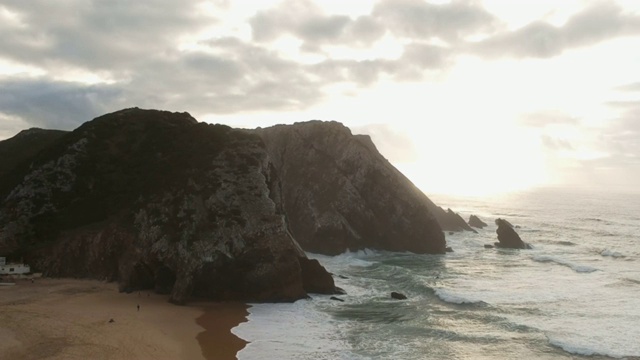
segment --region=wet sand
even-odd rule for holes
[[[223,359],[236,359],[236,354],[246,346],[247,342],[233,334],[230,330],[239,324],[247,321],[248,311],[247,313],[248,306],[243,303],[216,303],[218,304],[203,305],[205,310],[204,314],[197,318],[197,323],[206,330],[198,334],[197,338],[202,350],[203,354],[207,360]]]
[[[147,292],[119,293],[116,284],[90,280],[60,279],[37,279],[33,282],[24,279],[15,281],[15,286],[0,286],[0,359],[208,359],[235,359],[236,352],[246,344],[230,332],[231,328],[246,320],[247,308],[245,304],[225,303],[219,304],[200,302],[184,306],[177,306],[167,302],[167,296]]]

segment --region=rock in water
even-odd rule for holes
[[[480,218],[475,215],[470,215],[470,217],[468,223],[470,226],[481,229],[489,225],[483,222]]]
[[[312,121],[291,125],[281,125],[252,131],[262,137],[272,160],[277,179],[273,178],[270,187],[278,212],[286,214],[291,233],[305,251],[333,255],[349,250],[357,250],[368,248],[421,253],[445,253],[446,243],[441,227],[430,210],[437,207],[401,173],[396,169],[378,152],[369,136],[361,135],[353,136],[349,129],[337,122]]]
[[[504,248],[525,249],[530,249],[529,245],[522,241],[520,237],[513,228],[513,227],[508,221],[499,218],[494,221],[498,227],[496,231],[499,242],[494,244],[498,247]]]
[[[404,294],[396,292],[392,292],[391,294],[391,298],[399,300],[404,300],[408,298],[404,295]]]

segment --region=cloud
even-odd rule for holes
[[[272,41],[286,34],[295,36],[307,43],[306,49],[314,49],[323,44],[355,45],[366,46],[371,44],[383,36],[385,32],[384,27],[372,18],[365,16],[354,19],[343,15],[328,15],[319,7],[310,1],[303,0],[288,2],[283,2],[277,7],[258,12],[249,22],[252,28],[253,39],[259,42]]]
[[[450,59],[448,49],[422,44],[407,44],[400,59],[373,58],[369,60],[341,59],[328,58],[319,64],[306,64],[287,59],[269,47],[268,40],[285,33],[290,33],[315,46],[326,44],[369,46],[387,31],[376,17],[362,16],[354,19],[340,15],[328,15],[310,2],[287,2],[278,7],[258,13],[248,22],[254,27],[254,37],[262,42],[250,43],[234,37],[215,37],[200,41],[195,49],[180,49],[180,38],[201,31],[217,20],[200,14],[193,3],[184,4],[175,0],[160,0],[131,4],[121,1],[111,2],[71,0],[62,3],[39,0],[28,2],[10,0],[1,6],[16,20],[0,22],[4,37],[0,37],[0,58],[42,69],[45,75],[34,79],[20,77],[0,78],[2,88],[1,113],[18,117],[33,125],[68,129],[74,124],[90,119],[106,109],[113,110],[115,106],[136,106],[186,111],[196,114],[216,113],[220,114],[260,110],[300,110],[322,101],[324,86],[338,82],[349,82],[368,87],[384,74],[401,79],[419,79],[424,70],[436,71],[447,66]],[[92,85],[66,80],[63,73],[97,74],[112,81]]]
[[[207,51],[193,51],[171,59],[160,59],[149,63],[141,69],[129,85],[140,92],[147,92],[149,97],[157,97],[162,106],[181,106],[189,108],[196,113],[201,112],[228,113],[260,109],[279,110],[298,110],[323,99],[322,87],[327,84],[327,80],[319,78],[310,72],[310,66],[282,58],[276,53],[265,48],[247,43],[235,38],[208,39],[200,44],[207,47]],[[157,74],[163,74],[158,79]]]
[[[453,42],[463,39],[467,36],[483,32],[493,32],[499,25],[498,19],[475,2],[455,0],[445,4],[434,4],[419,0],[383,0],[373,9],[372,16],[384,23],[389,30],[399,36],[413,39],[428,40],[436,38],[449,42]]]
[[[365,134],[371,136],[372,139],[380,153],[384,155],[390,162],[396,163],[413,162],[418,158],[418,152],[411,138],[401,132],[396,131],[386,124],[371,124],[365,126],[352,128],[354,134]]]
[[[57,81],[45,78],[31,79],[16,79],[0,81],[0,108],[3,113],[24,118],[32,125],[53,128],[70,129],[105,112],[124,107],[137,106],[149,108],[159,108],[177,111],[189,111],[195,114],[211,112],[222,114],[258,109],[281,110],[301,109],[323,99],[322,87],[326,84],[326,80],[312,77],[307,66],[283,59],[268,50],[231,38],[209,40],[203,43],[217,54],[195,50],[178,56],[145,61],[144,66],[128,68],[133,71],[128,81],[106,84],[102,83],[91,85],[74,82]]]
[[[542,144],[547,148],[555,151],[560,150],[574,150],[573,145],[568,141],[564,139],[557,138],[547,135],[541,135]]]
[[[554,111],[544,111],[542,112],[538,112],[526,114],[520,117],[519,122],[522,125],[530,127],[539,128],[543,128],[550,125],[558,125],[562,124],[569,125],[577,125],[580,121],[576,118],[560,112]]]
[[[483,8],[480,2],[469,0],[455,0],[439,4],[416,0],[382,0],[373,6],[371,13],[355,17],[330,14],[309,0],[289,1],[257,13],[248,19],[252,34],[251,41],[240,31],[235,38],[225,32],[215,33],[215,26],[225,21],[225,11],[231,11],[227,0],[216,1],[215,15],[207,15],[196,1],[158,0],[131,3],[120,0],[107,2],[95,0],[34,1],[6,0],[0,7],[0,59],[38,69],[43,75],[37,78],[11,75],[0,77],[0,113],[36,126],[65,128],[120,107],[137,106],[190,112],[195,115],[215,113],[222,114],[267,110],[282,111],[305,109],[323,100],[327,86],[339,83],[350,83],[362,87],[372,86],[382,77],[398,81],[419,81],[432,74],[446,71],[454,65],[458,55],[470,52],[484,56],[547,57],[560,54],[564,49],[596,43],[610,38],[638,33],[638,16],[626,13],[611,3],[598,3],[573,16],[561,28],[539,21],[506,34],[500,20]],[[283,36],[294,36],[302,41],[301,49],[322,55],[322,60],[313,64],[299,62],[274,49],[273,41]],[[327,47],[357,48],[372,53],[366,57],[332,56]],[[70,73],[96,75],[110,80],[89,85],[65,77]],[[395,59],[374,49],[383,41],[395,41],[401,50]],[[542,126],[554,120],[541,116],[523,121],[531,126]],[[195,36],[213,32],[211,38],[194,43]],[[480,34],[486,37],[484,41],[469,43],[468,38]]]
[[[605,153],[609,155],[600,159],[582,161],[584,167],[596,167],[612,169],[621,174],[625,174],[624,180],[629,182],[637,188],[637,180],[640,175],[640,103],[635,104],[637,105],[626,108],[618,118],[612,119],[606,128],[598,129],[594,129],[597,133],[597,146]]]
[[[116,73],[121,73],[135,63],[154,57],[162,56],[168,49],[172,48],[180,37],[188,34],[215,20],[201,14],[193,4],[183,4],[173,0],[155,0],[140,2],[67,0],[63,2],[42,0],[27,1],[9,0],[3,2],[3,7],[18,17],[18,24],[4,24],[0,41],[1,56],[25,64],[40,66],[52,65],[58,67],[70,66],[93,70],[104,70]]]
[[[616,87],[615,90],[629,92],[640,92],[640,82],[636,82],[632,83],[626,84]]]
[[[83,85],[74,83],[51,81],[44,79],[26,79],[0,82],[0,112],[6,117],[12,118],[19,117],[28,120],[29,126],[35,126],[47,128],[71,130],[84,122],[113,109],[109,106],[119,102],[122,91],[108,86]]]
[[[510,56],[518,58],[547,58],[559,55],[569,49],[594,45],[603,41],[613,38],[640,34],[640,16],[626,13],[613,2],[597,2],[589,7],[574,15],[562,26],[556,26],[540,21],[536,21],[516,30],[504,33],[498,33],[484,40],[468,44],[471,52],[488,57],[499,57]]]

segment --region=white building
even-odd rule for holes
[[[6,258],[0,256],[0,275],[12,275],[27,274],[31,272],[29,265],[23,264],[15,264],[11,263],[7,264],[6,262]]]

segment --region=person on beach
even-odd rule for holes
[[[139,303],[138,305],[137,303],[137,311],[139,311],[140,307]]]

